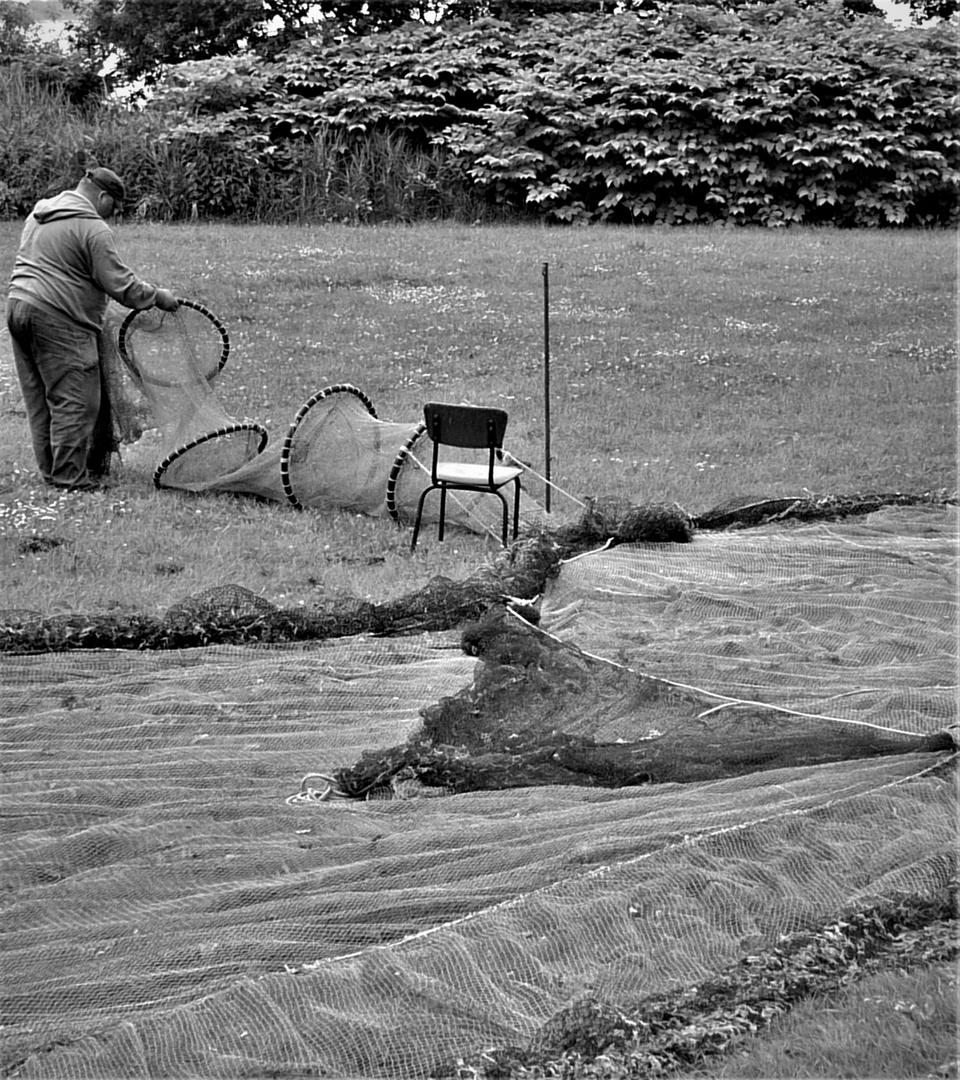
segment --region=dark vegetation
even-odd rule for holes
[[[282,609],[240,585],[219,586],[177,602],[160,617],[141,613],[80,613],[53,615],[17,608],[0,609],[0,653],[38,653],[79,649],[175,649],[207,645],[319,640],[365,633],[396,635],[451,629],[479,619],[491,610],[501,611],[509,598],[519,601],[535,599],[563,560],[605,544],[688,542],[696,529],[745,528],[775,521],[786,523],[833,520],[868,513],[888,505],[955,504],[957,495],[942,491],[914,494],[890,493],[726,502],[694,519],[680,509],[659,504],[634,505],[614,496],[593,501],[575,523],[521,538],[490,565],[483,565],[460,582],[438,576],[416,591],[387,602],[341,597],[309,608]],[[58,537],[25,538],[23,553],[60,546]],[[486,649],[483,632],[474,638],[467,632],[464,649],[477,655]]]
[[[735,724],[708,727],[696,717],[709,703],[650,677],[617,669],[533,633],[521,623],[492,608],[481,620],[463,629],[463,648],[484,661],[473,686],[422,711],[423,725],[407,744],[369,753],[334,777],[341,793],[353,798],[369,798],[374,792],[392,790],[399,780],[411,780],[446,793],[555,785],[619,788],[648,783],[696,783],[778,769],[910,752],[943,752],[955,748],[947,733],[913,736],[781,716],[762,706],[738,711]],[[602,724],[627,716],[637,731],[654,722],[667,729],[651,739],[605,741],[573,732],[589,724]]]
[[[552,1017],[527,1047],[498,1047],[468,1061],[437,1063],[432,1077],[517,1078],[657,1077],[687,1072],[736,1047],[741,1038],[762,1031],[806,997],[836,993],[871,972],[894,968],[903,971],[919,966],[956,961],[959,950],[956,935],[958,885],[956,859],[945,855],[933,869],[940,884],[927,895],[901,895],[845,911],[827,925],[782,937],[776,947],[760,955],[743,957],[737,966],[695,986],[646,998],[635,1010],[620,1010],[587,997]]]
[[[289,8],[280,38],[249,32],[250,4],[191,5],[208,13],[179,64],[165,38],[137,36],[129,16],[137,5],[92,5],[66,69],[48,53],[8,50],[0,78],[0,215],[22,215],[41,194],[76,182],[78,150],[118,170],[130,181],[133,213],[154,220],[210,219],[285,222],[532,218],[555,222],[901,225],[942,225],[957,221],[958,119],[952,103],[959,48],[950,23],[903,29],[835,2],[804,6],[782,1],[726,7],[665,4],[650,10],[578,10],[578,5],[464,5],[436,23],[399,21],[408,5],[373,5],[379,20],[371,25],[344,3],[322,23],[305,24],[301,4],[267,6]],[[116,48],[127,78],[146,73],[153,80],[148,98],[133,109],[91,94],[81,74]]]

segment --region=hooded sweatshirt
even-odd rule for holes
[[[155,306],[157,288],[141,280],[119,257],[112,231],[87,199],[78,192],[70,190],[38,203],[26,220],[10,283],[9,298],[22,300],[51,313],[67,317],[82,327],[96,333],[102,328],[108,296],[126,307],[140,310]]]

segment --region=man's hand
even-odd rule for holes
[[[156,294],[155,305],[162,310],[170,312],[178,310],[179,302],[172,291],[165,289],[158,289]]]

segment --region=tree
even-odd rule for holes
[[[145,77],[149,82],[157,77],[164,65],[230,54],[260,38],[266,31],[266,21],[271,15],[261,0],[97,0],[67,0],[67,4],[80,18],[72,27],[78,48],[99,53],[102,59],[117,54],[122,75],[129,82]]]
[[[196,0],[64,0],[79,17],[73,28],[75,48],[101,64],[113,55],[119,59],[120,80],[156,82],[167,65],[231,55],[250,49],[271,60],[298,40],[321,29],[339,40],[392,31],[409,22],[434,23],[462,20],[473,22],[489,17],[518,26],[534,20],[559,15],[609,16],[631,11],[670,10],[672,0],[374,0]],[[735,11],[748,7],[756,0],[690,0],[693,5],[716,11]],[[911,0],[918,10],[953,11],[960,0]],[[871,0],[843,0],[849,16],[879,13]],[[21,5],[0,0],[0,9],[21,9],[6,20],[12,34],[19,32],[13,20],[22,10]],[[825,0],[783,0],[787,6],[813,9]]]
[[[425,3],[408,0],[322,0],[317,4],[306,0],[65,0],[66,6],[79,17],[72,27],[76,48],[99,56],[101,62],[116,55],[122,78],[129,83],[142,78],[153,83],[168,65],[230,55],[246,49],[271,57],[319,26],[344,36],[360,36],[394,29],[408,21],[435,21],[446,15],[449,5],[440,0]]]
[[[954,17],[960,10],[960,0],[909,0],[911,19],[916,23],[921,24],[936,20],[948,20]]]
[[[624,3],[620,0],[485,0],[464,0],[445,5],[445,16],[472,19],[484,17],[493,17],[506,22],[519,22],[556,14],[604,14],[631,7],[630,2]]]
[[[321,21],[328,22],[339,31],[352,35],[361,35],[392,30],[409,21],[424,21],[442,16],[442,4],[432,3],[416,3],[409,0],[380,0],[376,3],[369,3],[364,0],[326,0],[313,6]]]
[[[97,74],[97,67],[92,67],[81,54],[61,49],[57,43],[44,40],[27,6],[13,0],[0,0],[0,66],[16,65],[20,75],[29,83],[47,90],[62,91],[71,104],[84,107],[101,101],[104,91],[104,82]]]
[[[39,32],[30,15],[29,10],[25,5],[11,0],[0,0],[0,63],[7,63],[21,59],[25,56],[35,53],[40,46]]]

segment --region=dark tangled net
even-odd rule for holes
[[[50,616],[21,609],[0,609],[0,652],[28,654],[81,649],[176,649],[216,644],[277,643],[327,639],[368,633],[387,636],[452,629],[479,617],[491,607],[503,607],[507,597],[523,600],[537,597],[565,559],[612,543],[685,543],[692,540],[697,530],[747,528],[775,521],[782,523],[828,520],[872,512],[884,506],[957,503],[955,494],[928,492],[912,496],[901,493],[734,501],[694,518],[677,505],[637,504],[609,496],[590,501],[577,522],[531,532],[504,551],[498,559],[459,582],[436,576],[417,592],[383,603],[357,599],[318,605],[311,609],[281,609],[239,585],[220,586],[180,601],[159,617],[142,614],[87,613]],[[43,536],[32,542],[43,545]]]

